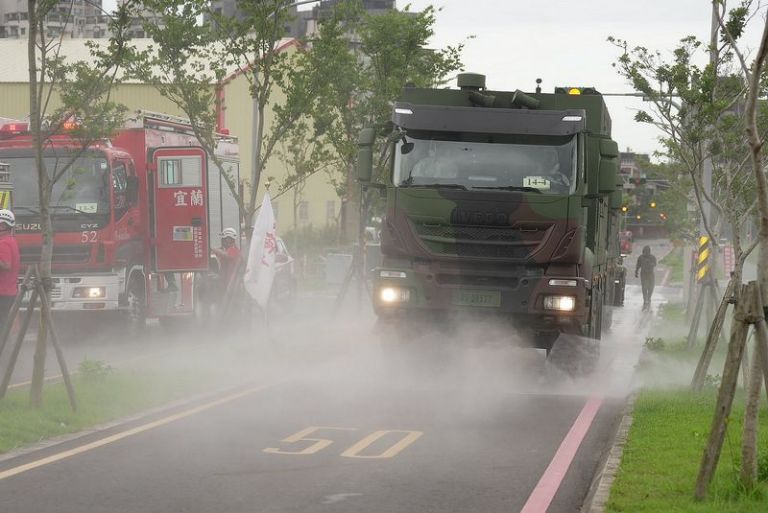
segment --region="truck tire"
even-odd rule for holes
[[[592,338],[566,334],[561,334],[548,353],[546,361],[550,374],[563,374],[571,378],[585,377],[595,372],[600,357],[600,341]]]

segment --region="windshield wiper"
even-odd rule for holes
[[[533,187],[517,186],[477,186],[472,189],[478,189],[501,190],[512,191],[533,192],[537,193],[542,194],[541,190]]]
[[[402,186],[416,188],[446,188],[455,189],[468,190],[466,186],[458,184],[443,184],[439,183],[423,184],[404,184],[404,183],[400,185]]]
[[[88,212],[66,205],[51,205],[50,208],[55,209],[64,209],[89,216],[92,216],[98,214],[94,212]]]
[[[12,210],[17,211],[21,210],[29,212],[33,214],[39,215],[40,211],[34,208],[25,206],[14,206]]]

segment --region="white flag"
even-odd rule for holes
[[[276,254],[277,250],[276,223],[269,195],[267,191],[264,196],[261,208],[254,223],[244,280],[245,288],[252,298],[264,309],[267,305],[276,271]]]

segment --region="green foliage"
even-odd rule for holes
[[[462,69],[461,56],[463,44],[437,49],[428,48],[428,43],[433,34],[438,9],[429,7],[418,13],[394,10],[374,16],[365,14],[357,0],[338,4],[332,15],[321,23],[318,37],[310,41],[313,51],[306,53],[307,67],[314,70],[322,70],[331,78],[323,81],[323,86],[318,92],[312,115],[316,129],[332,147],[341,163],[331,181],[345,204],[352,206],[350,186],[356,183],[354,174],[357,155],[357,138],[360,130],[366,126],[378,128],[379,134],[375,148],[375,174],[380,180],[387,176],[391,106],[407,83],[420,87],[433,87],[442,83],[450,73]],[[350,44],[349,33],[356,34],[360,45]]]
[[[684,321],[686,305],[682,303],[666,303],[661,305],[659,311],[659,315],[662,320],[672,323],[679,323]]]
[[[682,246],[677,246],[658,262],[670,270],[670,275],[669,282],[672,284],[681,284],[684,278],[683,273],[683,250]],[[672,304],[667,304],[663,305],[663,311],[662,315],[666,318],[668,309],[676,307],[682,309],[682,305]]]
[[[636,114],[636,121],[651,124],[659,128],[662,149],[659,153],[677,173],[665,200],[676,211],[667,215],[667,226],[677,238],[693,238],[696,220],[690,219],[685,211],[688,204],[697,205],[700,217],[702,208],[707,203],[728,224],[731,233],[740,234],[745,224],[754,213],[755,197],[755,182],[749,166],[749,152],[742,113],[746,97],[746,78],[729,39],[724,38],[713,48],[692,36],[681,39],[671,53],[667,54],[640,46],[633,47],[626,41],[612,37],[608,39],[621,53],[614,65],[621,76],[650,103],[650,107]],[[725,2],[716,4],[725,20],[724,24],[736,40],[740,39],[756,8],[747,0],[724,15]],[[707,193],[702,186],[705,162],[712,163],[712,191]],[[761,134],[768,132],[768,108],[761,104],[758,122]],[[704,220],[711,235],[716,238],[714,217]],[[737,255],[742,249],[737,240]],[[705,67],[696,62],[708,62]]]
[[[760,453],[758,457],[758,481],[764,482],[768,482],[768,450],[763,449]]]
[[[704,379],[703,383],[703,387],[715,390],[719,389],[722,381],[722,377],[720,374],[710,375],[712,374],[707,374]]]
[[[323,255],[337,248],[338,233],[336,227],[332,226],[317,228],[310,225],[294,228],[287,231],[284,236],[284,239],[288,245],[288,249],[295,258],[307,256],[311,258]]]
[[[98,360],[92,360],[85,357],[80,363],[78,370],[79,374],[86,380],[90,381],[97,380],[101,380],[111,373],[112,373],[114,369],[104,361]]]
[[[663,338],[657,337],[646,337],[644,344],[644,346],[647,350],[656,352],[660,352],[664,350],[666,346]]]

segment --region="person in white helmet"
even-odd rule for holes
[[[212,251],[219,259],[221,268],[223,294],[228,289],[234,279],[241,257],[241,253],[236,244],[238,236],[237,232],[234,228],[228,227],[223,230],[220,235],[221,239],[221,248],[213,248]]]
[[[0,209],[0,327],[4,326],[6,322],[12,321],[7,318],[10,309],[18,292],[18,278],[20,267],[20,258],[18,246],[13,233],[15,225],[15,216],[10,210]]]

